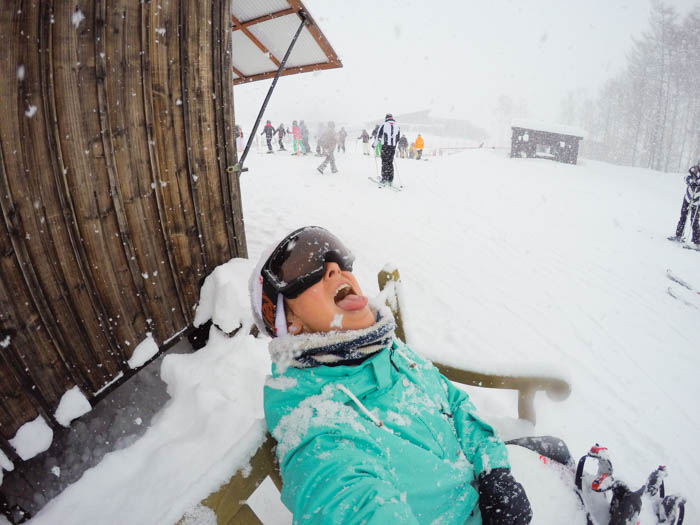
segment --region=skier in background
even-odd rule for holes
[[[347,133],[344,128],[345,127],[341,127],[340,131],[338,133],[338,152],[342,150],[344,154],[346,152],[345,147],[345,142],[347,135]]]
[[[309,142],[309,131],[303,119],[300,122],[301,137],[301,141],[304,151],[304,155],[308,154],[311,150]]]
[[[301,129],[298,124],[296,120],[294,120],[292,126],[293,144],[294,150],[294,154],[299,155],[307,153],[302,143],[301,136]]]
[[[381,143],[382,175],[381,182],[385,184],[391,185],[394,177],[394,168],[393,163],[396,147],[400,138],[400,132],[399,125],[395,122],[391,113],[387,113],[383,124],[377,131],[376,141]]]
[[[325,132],[325,128],[324,124],[319,124],[317,135],[317,139],[316,156],[323,157],[325,152],[323,149],[323,137]]]
[[[420,160],[421,158],[424,147],[424,141],[421,135],[419,133],[418,135],[415,142],[416,156],[416,160]]]
[[[261,135],[265,135],[269,154],[273,153],[272,144],[272,139],[274,134],[276,130],[272,125],[270,120],[267,120],[266,124],[262,130]]]
[[[363,155],[370,155],[369,139],[370,139],[369,133],[364,129],[363,128],[361,135],[356,139],[362,139],[363,147]]]
[[[243,139],[243,133],[241,128],[239,125],[235,125],[234,131],[236,147],[239,157],[243,152],[244,148]]]
[[[281,151],[285,150],[283,143],[283,139],[286,134],[285,126],[282,122],[277,129],[277,133],[279,142],[279,146],[280,150]]]
[[[695,246],[695,248],[700,250],[700,229],[698,212],[700,209],[700,160],[699,158],[697,164],[690,167],[688,171],[689,175],[684,179],[687,185],[682,204],[679,221],[678,222],[675,236],[669,237],[669,240],[680,242],[682,238],[689,210],[691,219],[692,242]]]
[[[326,157],[322,163],[317,169],[323,175],[326,166],[330,163],[332,173],[337,173],[337,170],[335,162],[334,154],[336,143],[336,133],[334,127],[334,122],[330,121],[325,131],[321,136],[319,142],[322,149],[326,153]]]
[[[398,145],[398,147],[400,158],[406,158],[408,154],[407,152],[408,148],[408,141],[405,135],[402,135],[399,140]]]
[[[375,157],[379,157],[380,155],[382,142],[381,144],[381,138],[380,140],[376,140],[378,131],[381,126],[381,124],[377,124],[374,129],[371,135],[371,136],[373,140],[373,147],[375,151]]]

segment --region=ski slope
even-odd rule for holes
[[[567,376],[573,386],[570,398],[559,403],[537,396],[537,433],[563,437],[576,458],[597,442],[609,447],[616,475],[636,488],[659,463],[668,466],[667,493],[679,492],[692,500],[685,510],[688,524],[696,521],[700,481],[700,458],[697,449],[700,354],[700,295],[667,278],[667,270],[700,288],[700,255],[665,240],[674,232],[684,188],[683,174],[667,174],[583,160],[576,166],[535,159],[509,159],[503,150],[470,150],[448,157],[429,157],[427,161],[397,159],[397,181],[404,185],[401,193],[378,188],[366,179],[377,174],[379,160],[364,156],[350,141],[347,155],[337,155],[338,174],[318,175],[319,158],[251,152],[241,182],[249,254],[255,261],[264,248],[297,227],[311,224],[324,226],[343,239],[356,255],[354,271],[366,295],[377,295],[376,273],[389,262],[401,269],[407,341],[419,354],[448,363],[488,371],[544,372]],[[230,339],[217,336],[199,353],[165,357],[162,374],[172,398],[143,437],[128,448],[112,453],[43,509],[31,523],[173,523],[249,457],[251,445],[260,435],[262,382],[269,369],[265,340],[247,336]],[[249,261],[233,261],[211,278],[215,297],[205,298],[201,306],[221,324],[250,317],[244,300]],[[478,408],[496,418],[517,416],[517,393],[468,389]],[[188,523],[211,523],[201,507],[192,511]],[[538,515],[533,523],[551,523]]]
[[[469,150],[461,154],[424,161],[397,159],[398,174],[405,191],[398,193],[378,189],[364,179],[375,172],[375,158],[338,155],[339,174],[321,176],[313,171],[317,158],[287,159],[279,155],[264,155],[252,160],[243,181],[244,213],[251,257],[256,259],[263,245],[302,224],[324,225],[343,239],[356,253],[355,272],[369,293],[376,293],[376,273],[388,260],[400,267],[403,283],[409,344],[431,358],[486,370],[552,370],[569,375],[573,395],[561,404],[538,398],[538,433],[564,436],[574,456],[582,454],[596,441],[609,446],[616,471],[637,486],[658,463],[669,466],[669,485],[691,489],[686,496],[700,496],[700,469],[694,436],[700,429],[698,414],[700,355],[700,297],[666,278],[668,269],[700,288],[700,253],[683,249],[666,240],[674,231],[685,186],[683,176],[583,160],[576,166],[535,159],[511,159],[501,150]],[[517,414],[515,393],[503,405],[504,410]],[[669,288],[684,300],[669,296]]]

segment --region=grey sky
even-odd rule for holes
[[[647,30],[650,4],[648,0],[493,0],[480,2],[452,0],[429,3],[424,0],[392,0],[379,2],[367,0],[303,0],[342,60],[344,68],[281,78],[265,116],[276,122],[294,119],[323,120],[357,123],[380,118],[387,112],[398,114],[431,108],[437,116],[465,119],[488,130],[493,128],[495,108],[500,94],[509,96],[517,104],[520,99],[528,106],[529,117],[552,121],[558,120],[561,99],[570,91],[584,91],[594,96],[602,83],[622,67],[633,36]],[[246,131],[250,128],[271,82],[266,80],[235,88],[237,119]],[[699,0],[673,0],[666,2],[684,15]]]

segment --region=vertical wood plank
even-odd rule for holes
[[[151,64],[151,87],[154,121],[155,146],[160,170],[161,185],[155,189],[160,192],[164,217],[168,233],[168,246],[172,249],[176,275],[179,279],[188,323],[193,321],[194,306],[198,300],[199,282],[205,275],[204,270],[203,247],[200,241],[197,219],[195,212],[188,163],[183,121],[183,98],[180,75],[179,2],[175,0],[159,0],[159,9],[150,11],[150,25],[157,33],[156,44],[150,48]]]
[[[229,16],[231,12],[231,0],[219,0],[219,51],[214,60],[221,65],[221,77],[220,81],[221,91],[219,113],[223,116],[224,151],[218,154],[226,159],[226,171],[221,175],[229,179],[229,193],[227,197],[231,202],[229,208],[232,215],[226,222],[230,229],[233,243],[232,252],[234,256],[248,258],[247,244],[242,213],[242,207],[240,185],[240,173],[231,169],[238,161],[238,153],[236,147],[234,132],[234,95],[232,77],[232,33],[229,26]]]
[[[162,238],[162,244],[167,258],[169,283],[180,307],[181,324],[175,326],[174,333],[186,327],[187,320],[191,317],[189,310],[186,306],[179,274],[176,269],[175,255],[172,248],[170,229],[167,216],[164,209],[162,187],[168,183],[162,179],[157,147],[157,143],[161,138],[156,132],[154,121],[153,91],[151,67],[152,48],[160,48],[160,39],[167,39],[167,30],[161,34],[152,25],[152,15],[158,15],[162,8],[161,4],[153,14],[153,3],[142,3],[140,9],[140,29],[142,84],[143,100],[144,106],[143,110],[148,147],[150,170],[154,196]]]
[[[197,177],[197,185],[199,189],[200,221],[205,248],[210,258],[207,272],[212,271],[215,265],[223,263],[233,255],[229,249],[228,237],[225,228],[221,183],[218,164],[215,154],[217,150],[215,123],[214,100],[215,94],[211,59],[212,55],[212,10],[210,2],[199,2],[195,0],[183,1],[185,24],[182,37],[187,43],[187,71],[185,83],[185,97],[189,102],[187,108],[191,130],[193,166]]]
[[[89,272],[104,306],[106,328],[123,357],[129,356],[146,331],[146,316],[129,268],[130,259],[126,256],[120,229],[105,161],[95,82],[95,70],[94,3],[84,0],[73,4],[56,2],[52,37],[54,93],[59,144],[65,166],[64,183],[73,205],[80,243],[85,255],[85,270]]]

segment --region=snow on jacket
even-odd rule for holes
[[[493,468],[509,468],[505,445],[495,436],[492,428],[477,417],[467,394],[453,386],[430,362],[423,360],[395,339],[393,344],[356,366],[322,366],[304,369],[289,368],[280,374],[275,367],[265,386],[264,405],[267,425],[278,444],[276,451],[283,480],[282,501],[294,513],[294,524],[430,524],[481,524],[477,492],[473,486],[478,475]]]
[[[689,167],[689,174],[685,180],[687,187],[685,197],[686,202],[695,206],[700,205],[700,164]]]
[[[362,139],[363,143],[368,143],[370,137],[366,130],[363,130],[361,134],[357,139]]]
[[[383,143],[381,145],[396,146],[400,137],[400,129],[398,124],[392,118],[388,118],[377,131],[377,138]]]
[[[267,139],[271,139],[273,136],[276,130],[272,125],[268,123],[264,127],[261,133],[259,134],[263,135],[265,135]]]
[[[419,134],[415,142],[415,148],[419,150],[422,150],[424,147],[424,141],[422,137]]]

